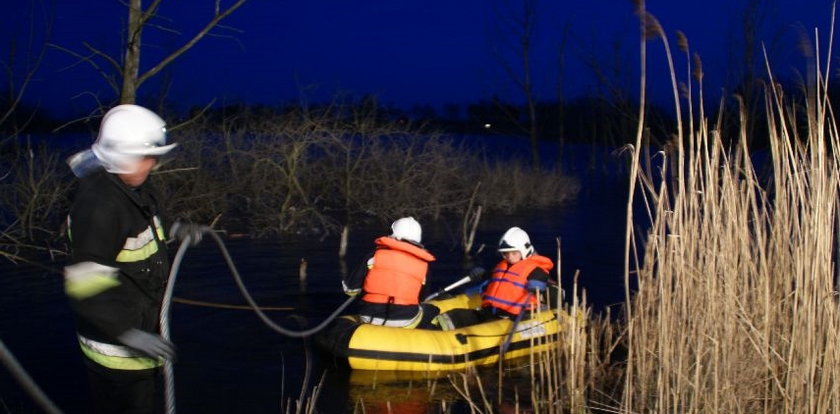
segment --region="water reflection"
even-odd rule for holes
[[[500,372],[497,366],[474,369],[466,373],[370,371],[340,371],[331,375],[332,381],[344,383],[347,387],[347,395],[345,409],[349,412],[376,414],[405,413],[470,413],[470,404],[475,404],[482,412],[505,412],[509,409],[514,410],[518,407],[520,413],[529,412],[530,402],[530,372],[524,365],[528,361],[518,361],[519,365],[509,364]],[[344,412],[332,411],[333,407],[323,407],[325,412]],[[501,392],[499,390],[500,373],[503,377]]]
[[[448,376],[425,373],[410,373],[367,371],[352,371],[349,376],[349,401],[353,403],[354,411],[376,414],[399,413],[417,414],[432,412],[439,412],[435,408],[442,408],[461,398],[450,384]]]

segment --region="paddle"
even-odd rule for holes
[[[512,327],[505,341],[502,345],[500,352],[499,361],[502,361],[505,353],[509,346],[523,315],[526,313],[524,307],[520,312],[515,319]],[[524,303],[528,304],[533,294],[532,292],[529,292],[524,301]]]
[[[424,301],[428,301],[455,288],[463,285],[472,281],[481,279],[485,272],[484,268],[477,267],[472,269],[468,275],[438,291],[431,294],[424,299]]]

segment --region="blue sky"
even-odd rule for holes
[[[220,103],[240,102],[274,104],[298,100],[325,101],[340,93],[354,95],[376,94],[382,103],[405,107],[427,104],[440,108],[444,104],[474,102],[497,95],[513,101],[522,99],[503,67],[518,64],[512,47],[515,37],[503,34],[499,24],[509,24],[520,1],[454,0],[343,1],[339,0],[251,0],[223,23],[234,30],[216,31],[223,36],[205,39],[164,73],[171,82],[168,97],[183,108],[204,104],[215,98]],[[608,83],[637,94],[639,58],[638,23],[630,0],[538,0],[532,59],[534,82],[542,99],[555,99],[559,84],[566,99],[606,91]],[[0,16],[0,63],[10,65],[9,47],[15,40],[19,51],[30,37],[35,48],[42,43],[43,31],[37,28],[29,35],[30,10],[36,10],[36,23],[45,21],[44,15],[53,15],[51,42],[82,54],[84,41],[116,56],[125,12],[119,0],[36,1],[14,0]],[[648,0],[647,9],[659,18],[675,48],[674,31],[681,30],[688,36],[692,50],[703,58],[707,92],[714,94],[733,83],[732,62],[739,62],[741,19],[748,0],[716,0],[696,1]],[[60,50],[49,49],[25,100],[59,114],[89,111],[97,102],[115,99],[104,81],[88,66]],[[831,0],[763,0],[760,39],[767,43],[775,65],[785,73],[805,66],[796,44],[803,28],[811,37],[816,26],[827,39],[831,8]],[[157,24],[179,30],[180,34],[148,28],[145,35],[146,65],[190,36],[211,12],[212,1],[195,0],[177,2],[164,0]],[[652,92],[658,99],[665,100],[670,86],[660,42],[649,43]],[[140,94],[156,95],[161,89],[161,76],[142,87]],[[25,56],[18,52],[16,60],[20,64]],[[563,70],[560,78],[561,44]],[[604,74],[599,82],[596,71]],[[13,72],[22,73],[19,65]]]

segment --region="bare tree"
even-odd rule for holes
[[[557,130],[559,146],[558,159],[562,159],[562,153],[565,140],[565,96],[563,84],[565,79],[565,69],[566,49],[570,36],[571,25],[568,23],[564,25],[561,39],[557,49],[558,66],[556,86],[557,108],[556,117],[557,115]]]
[[[146,81],[158,73],[194,46],[205,37],[211,34],[211,30],[222,27],[220,22],[231,14],[244,4],[248,0],[236,0],[228,6],[222,6],[222,0],[213,0],[214,14],[193,36],[177,47],[147,70],[141,73],[140,68],[143,32],[147,28],[151,26],[163,0],[153,0],[151,4],[144,9],[141,0],[129,0],[126,4],[128,11],[124,46],[122,59],[115,58],[104,51],[86,43],[82,44],[90,55],[84,56],[59,45],[51,45],[75,56],[87,63],[100,73],[112,89],[119,97],[120,104],[135,103],[139,87]],[[117,75],[105,69],[99,60],[103,60]]]
[[[6,62],[0,61],[0,66],[4,68],[8,92],[6,105],[0,106],[0,125],[4,130],[11,131],[10,135],[16,135],[23,126],[17,123],[13,116],[17,110],[33,78],[41,67],[46,49],[43,45],[35,49],[35,32],[37,25],[34,8],[29,15],[29,27],[25,50],[21,52],[16,41],[11,39],[10,54]],[[52,16],[44,14],[44,22],[40,24],[43,29],[44,39],[49,39],[52,27]],[[17,62],[19,55],[25,53],[22,63]]]
[[[60,216],[66,201],[67,183],[61,176],[60,169],[61,159],[55,151],[50,151],[42,144],[34,144],[25,131],[38,115],[38,108],[21,105],[32,81],[36,77],[41,67],[52,27],[52,16],[44,10],[38,11],[33,3],[29,13],[21,20],[28,25],[27,36],[10,40],[10,54],[0,60],[6,80],[7,95],[0,99],[0,130],[3,134],[0,140],[0,256],[14,262],[29,260],[21,253],[25,250],[44,250],[53,253],[50,249],[33,244],[52,237],[57,233]]]
[[[539,127],[537,121],[537,106],[535,88],[532,75],[532,62],[531,58],[534,32],[537,20],[537,0],[522,0],[521,4],[522,8],[518,11],[498,9],[497,14],[502,35],[506,38],[511,35],[517,40],[511,47],[511,52],[516,54],[518,59],[514,62],[505,57],[506,50],[498,50],[499,56],[505,71],[525,100],[525,108],[527,116],[527,120],[525,124],[516,115],[508,113],[510,120],[519,125],[526,131],[529,137],[532,163],[535,168],[539,168],[540,164],[539,155]],[[507,2],[501,2],[500,5],[507,5]]]

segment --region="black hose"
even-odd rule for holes
[[[355,296],[349,298],[330,315],[316,327],[300,331],[290,330],[276,324],[266,315],[252,297],[243,282],[240,275],[221,238],[214,232],[208,228],[206,232],[212,236],[217,243],[228,265],[243,296],[248,303],[266,325],[273,330],[283,335],[296,338],[302,338],[310,336],[318,332],[324,328],[345,310],[356,298]]]
[[[262,310],[252,297],[244,284],[240,275],[222,239],[209,227],[204,226],[202,229],[203,233],[209,234],[216,242],[220,249],[241,293],[251,307],[263,322],[274,331],[286,336],[297,338],[306,338],[318,332],[324,328],[346,309],[356,298],[355,296],[348,299],[327,318],[314,328],[298,331],[287,329],[274,323]],[[181,242],[170,271],[160,317],[161,327],[161,334],[163,338],[169,340],[169,331],[168,327],[169,309],[174,289],[174,283],[187,246],[192,242],[190,235]],[[166,361],[164,365],[164,376],[166,384],[166,405],[167,413],[175,414],[174,393],[174,376],[171,361]]]
[[[327,318],[316,327],[300,331],[290,330],[276,324],[266,315],[258,304],[253,299],[243,282],[240,275],[221,238],[209,227],[203,226],[201,231],[213,237],[220,249],[241,293],[251,307],[269,328],[283,335],[296,338],[306,338],[320,331],[331,322],[355,300],[355,296],[348,299]],[[181,243],[172,264],[162,304],[160,317],[161,335],[164,339],[169,340],[169,311],[178,271],[187,247],[192,243],[192,236],[187,236]],[[167,360],[164,364],[165,396],[165,407],[168,414],[175,414],[174,374],[172,362]]]

